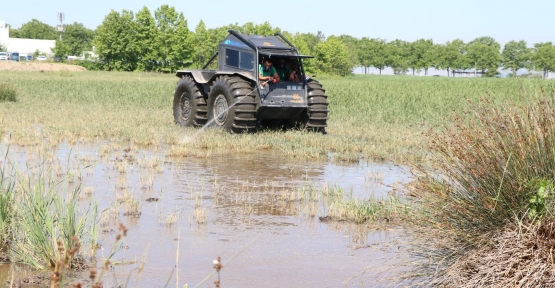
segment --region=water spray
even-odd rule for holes
[[[257,90],[256,89],[256,88],[247,94],[240,97],[238,101],[234,103],[214,117],[209,121],[194,134],[190,137],[184,136],[181,142],[185,144],[189,143],[195,140],[206,128],[211,126],[214,123],[215,119],[228,111],[237,104],[241,102],[244,98],[250,95]],[[264,89],[264,86],[269,83],[272,79],[270,79],[266,81],[261,83],[260,86],[261,89]]]

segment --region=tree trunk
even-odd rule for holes
[[[379,75],[381,75],[382,69],[380,67],[379,71]]]
[[[414,77],[415,72],[415,68],[412,68],[412,74]]]
[[[451,69],[447,68],[448,77],[450,77],[450,70]]]

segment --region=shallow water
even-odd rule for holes
[[[167,281],[169,287],[194,287],[214,271],[212,261],[220,255],[223,263],[233,259],[220,273],[222,287],[297,287],[380,286],[386,284],[388,277],[395,277],[398,269],[393,268],[404,256],[399,254],[398,248],[405,240],[402,231],[392,228],[377,229],[372,225],[357,225],[344,222],[321,222],[317,216],[325,216],[326,211],[321,203],[313,201],[292,201],[305,193],[338,186],[359,198],[382,197],[399,189],[410,180],[407,168],[390,165],[367,164],[341,165],[328,162],[301,161],[274,154],[217,156],[204,158],[170,158],[159,152],[100,144],[95,146],[60,146],[51,157],[60,173],[71,179],[70,188],[81,184],[84,204],[93,199],[97,199],[101,211],[128,195],[140,201],[139,215],[124,216],[125,207],[119,207],[116,219],[107,217],[100,219],[101,229],[97,254],[99,260],[108,254],[118,232],[118,223],[123,223],[128,229],[125,249],[120,250],[112,259],[124,261],[124,265],[113,265],[104,278],[108,288],[128,281],[130,287],[163,287]],[[38,151],[19,147],[9,153],[18,160],[20,166],[39,158]],[[206,223],[198,223],[195,211],[207,211]],[[172,225],[165,224],[167,215],[179,215],[179,219]],[[213,287],[214,277],[201,287]],[[143,269],[139,269],[142,259],[145,264]],[[147,183],[153,178],[152,187]],[[146,201],[154,197],[157,201]]]

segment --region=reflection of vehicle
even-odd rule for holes
[[[295,47],[280,33],[270,36],[244,35],[229,29],[229,34],[219,45],[218,51],[201,70],[179,70],[176,74],[180,79],[175,90],[173,108],[175,122],[183,126],[197,126],[212,125],[235,133],[253,131],[261,121],[272,125],[299,126],[314,131],[324,132],[328,117],[328,101],[324,90],[318,82],[305,76],[302,60],[311,56],[301,56]],[[263,83],[259,78],[259,66],[264,59],[272,59],[275,64],[279,58],[285,58],[290,65],[300,72],[300,82],[286,81]],[[218,70],[204,69],[218,58]]]
[[[0,60],[8,60],[8,53],[4,52],[0,52]]]
[[[43,55],[37,57],[37,61],[46,61],[47,59],[47,57]]]
[[[20,57],[19,59],[20,56],[18,52],[12,52],[11,55],[11,60],[14,61],[19,61]]]

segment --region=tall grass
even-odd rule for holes
[[[27,264],[37,269],[54,269],[58,262],[63,262],[64,258],[68,256],[66,252],[77,245],[88,244],[89,238],[87,228],[91,225],[88,213],[82,214],[78,209],[77,201],[80,187],[68,192],[57,190],[57,183],[49,180],[48,175],[40,173],[35,177],[18,175],[20,181],[23,177],[25,182],[21,182],[17,200],[17,227],[14,231],[14,241],[11,246],[14,261]],[[66,262],[69,267],[76,267],[85,262],[85,254],[77,250]]]
[[[442,247],[436,251],[438,258],[450,265],[476,250],[491,251],[492,239],[516,227],[531,226],[538,221],[554,222],[555,218],[555,195],[552,190],[555,176],[555,89],[546,87],[537,90],[517,89],[511,93],[523,97],[520,102],[508,101],[500,105],[493,103],[487,93],[481,101],[476,102],[469,100],[467,109],[456,114],[453,126],[430,131],[427,136],[430,141],[430,161],[417,168],[419,179],[412,192],[413,199],[421,205],[425,233],[442,237],[434,242]],[[520,234],[538,230],[520,228]],[[548,233],[547,241],[552,241],[554,233]],[[514,277],[510,275],[496,275],[491,277]],[[504,245],[513,245],[507,241]],[[535,239],[542,239],[541,235]]]
[[[12,226],[14,221],[15,207],[14,203],[15,197],[15,181],[9,177],[6,173],[5,167],[1,167],[0,170],[0,253],[8,253],[9,244],[11,243],[13,235],[13,231]]]
[[[11,85],[4,83],[0,83],[0,101],[8,101],[15,102],[16,100],[17,91],[15,87],[12,85]]]
[[[17,86],[19,91],[18,101],[12,105],[0,106],[3,129],[10,130],[13,143],[26,144],[40,143],[45,138],[52,142],[85,140],[94,141],[108,138],[114,141],[131,142],[143,145],[166,145],[169,154],[177,156],[193,155],[198,156],[231,153],[254,153],[260,149],[278,151],[292,157],[326,159],[330,156],[337,160],[356,161],[363,159],[391,160],[396,161],[421,158],[425,155],[424,140],[420,133],[435,125],[443,126],[446,118],[452,111],[464,107],[464,95],[474,101],[489,90],[492,102],[499,103],[508,98],[519,101],[518,94],[507,92],[519,90],[521,85],[529,89],[536,89],[550,81],[535,79],[469,79],[433,77],[385,76],[357,76],[335,79],[321,79],[330,101],[330,115],[328,135],[318,135],[293,131],[282,133],[268,131],[250,135],[231,135],[209,129],[192,142],[186,140],[198,130],[193,128],[185,129],[174,125],[171,110],[171,101],[177,78],[171,75],[148,75],[136,73],[92,72],[70,73],[66,75],[56,73],[32,73],[34,81],[28,81],[30,72],[0,72],[0,76],[6,83]]]

